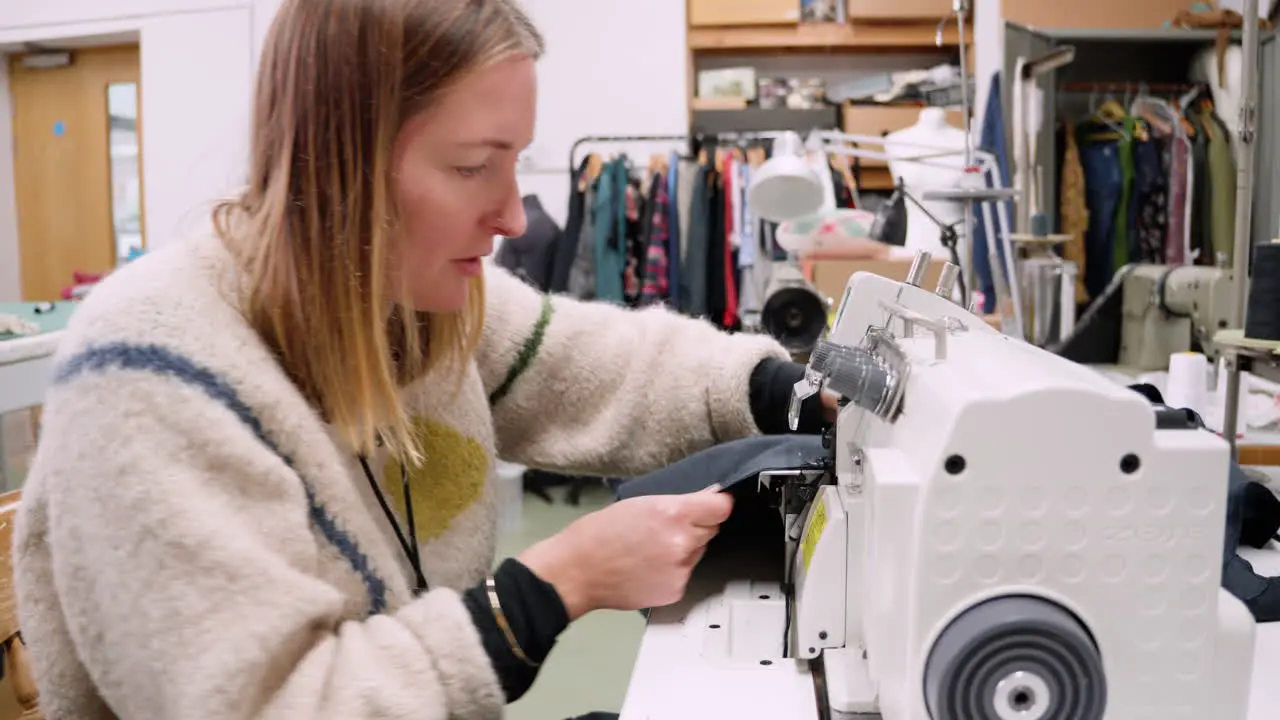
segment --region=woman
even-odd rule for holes
[[[720,493],[623,501],[582,519],[489,574],[494,552],[494,492],[490,476],[494,455],[549,469],[622,475],[643,472],[720,441],[782,426],[786,394],[798,371],[768,338],[722,336],[696,320],[543,297],[485,262],[495,235],[519,236],[525,226],[514,172],[518,153],[533,137],[534,66],[542,41],[512,0],[286,0],[270,32],[259,69],[249,187],[217,209],[214,235],[172,243],[107,278],[78,310],[62,346],[14,543],[20,616],[48,716],[68,718],[490,718],[531,685],[538,666],[568,622],[594,609],[654,607],[677,600],[704,546],[731,509]]]

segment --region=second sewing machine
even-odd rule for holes
[[[782,567],[777,577],[741,561],[678,607],[653,611],[622,713],[623,720],[882,717],[886,720],[1133,720],[1144,718],[1247,718],[1255,623],[1242,603],[1219,588],[1229,451],[1221,437],[1198,430],[1158,429],[1149,401],[1086,367],[1001,334],[950,299],[951,267],[937,291],[918,287],[929,258],[919,258],[906,284],[862,272],[851,277],[829,336],[814,353],[796,397],[824,388],[844,397],[826,466],[762,472],[756,487],[782,515]]]

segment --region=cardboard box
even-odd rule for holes
[[[910,270],[912,259],[893,259],[891,260],[816,260],[811,263],[808,271],[810,280],[819,293],[831,299],[833,307],[838,306],[849,278],[856,272],[865,271],[901,282],[905,281]],[[941,274],[944,263],[942,259],[934,258],[930,263],[922,287],[931,290],[936,287]]]

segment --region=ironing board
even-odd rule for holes
[[[35,335],[0,335],[0,416],[10,412],[40,405],[52,374],[52,358],[75,306],[72,302],[52,303],[52,309],[46,312],[36,312],[43,306],[48,307],[49,303],[0,303],[0,315],[14,315],[41,328]],[[0,431],[0,479],[7,486],[7,456],[5,452],[3,433]]]

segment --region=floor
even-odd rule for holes
[[[558,720],[596,711],[620,711],[644,624],[643,618],[638,613],[601,611],[586,616],[571,626],[561,638],[544,666],[536,683],[526,696],[508,708],[507,720]],[[564,503],[561,491],[553,490],[554,505],[526,494],[521,504],[520,516],[500,539],[499,558],[515,555],[523,548],[556,532],[585,512],[603,507],[613,496],[602,485],[593,487],[583,494],[581,507],[575,508]]]

